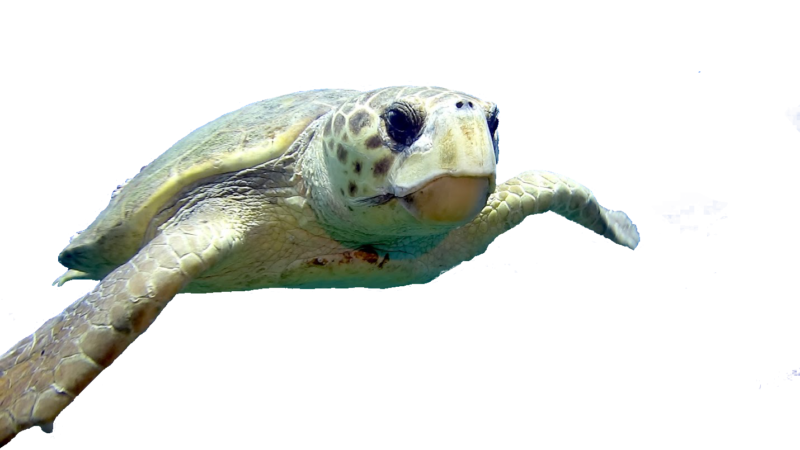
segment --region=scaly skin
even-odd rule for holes
[[[146,330],[165,306],[188,281],[218,261],[237,240],[224,223],[210,223],[200,225],[183,224],[179,232],[166,232],[153,240],[130,261],[113,271],[89,293],[65,309],[62,313],[48,321],[32,335],[24,339],[0,358],[0,446],[7,444],[18,432],[37,425],[47,432],[51,431],[56,417],[100,372],[106,368],[140,335]]]
[[[191,280],[220,260],[240,238],[217,220],[201,225],[183,224],[158,236],[130,261],[110,274],[91,292],[70,306],[0,358],[0,445],[7,443],[20,431],[37,425],[50,432],[55,418],[102,370],[110,365],[135,338],[142,334],[171,299]],[[453,232],[421,260],[429,274],[437,274],[484,252],[493,239],[531,215],[553,211],[621,245],[634,249],[640,240],[636,228],[623,212],[608,210],[600,205],[589,189],[570,179],[550,172],[531,171],[522,174],[498,186],[481,213],[471,222]],[[408,261],[408,271],[420,263]]]
[[[530,215],[550,212],[584,228],[616,244],[634,251],[640,243],[639,229],[624,212],[606,208],[598,202],[591,189],[567,176],[547,170],[526,170],[505,181],[488,200],[487,207],[496,211],[497,217],[484,209],[479,218],[486,221],[487,226],[494,229],[482,233],[497,237],[517,226]],[[507,216],[503,210],[503,204],[508,210]],[[483,234],[475,231],[469,230],[475,234]]]

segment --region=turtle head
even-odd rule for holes
[[[314,176],[312,198],[325,222],[335,228],[372,237],[381,235],[400,236],[442,233],[471,221],[482,209],[495,186],[495,173],[498,154],[498,111],[495,105],[461,93],[438,88],[387,88],[366,93],[350,100],[331,113],[323,123],[316,154],[321,165]]]

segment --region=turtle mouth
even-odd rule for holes
[[[417,190],[399,199],[402,205],[421,222],[447,224],[464,223],[474,218],[486,204],[489,194],[489,179],[484,177],[462,177],[444,176],[430,181]]]
[[[490,178],[484,177],[443,176],[434,179],[426,183],[419,188],[403,196],[397,196],[393,194],[384,194],[360,200],[362,203],[376,206],[384,204],[394,199],[398,200],[408,212],[423,223],[444,224],[455,224],[464,223],[474,218],[482,209],[485,205],[489,195]]]
[[[400,198],[393,194],[387,193],[374,196],[370,197],[366,197],[355,199],[355,203],[360,205],[371,206],[379,206],[385,204],[394,199]]]

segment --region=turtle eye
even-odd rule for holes
[[[412,132],[413,124],[408,116],[400,109],[387,111],[386,118],[387,122],[391,129],[392,133],[392,137],[399,141],[403,141],[405,136],[409,136]]]
[[[403,102],[396,102],[389,106],[385,111],[383,115],[388,135],[396,142],[404,146],[409,146],[420,136],[424,122],[424,116],[413,106]]]
[[[490,133],[490,135],[494,136],[498,128],[499,124],[499,109],[495,106],[487,118],[487,122]]]
[[[487,118],[487,123],[490,134],[493,141],[494,150],[496,159],[495,162],[499,162],[499,136],[497,132],[499,125],[499,109],[495,106],[490,113]]]

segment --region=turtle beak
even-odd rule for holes
[[[401,202],[406,209],[419,220],[424,223],[451,224],[463,224],[473,219],[483,208],[489,195],[490,178],[484,177],[461,177],[445,176],[431,181],[415,192],[400,198]]]
[[[489,195],[495,189],[495,157],[493,141],[489,133],[485,112],[466,100],[454,101],[449,105],[444,105],[430,116],[423,137],[412,145],[407,156],[394,175],[395,193],[405,208],[420,221],[425,223],[462,224],[472,220],[484,207]]]

